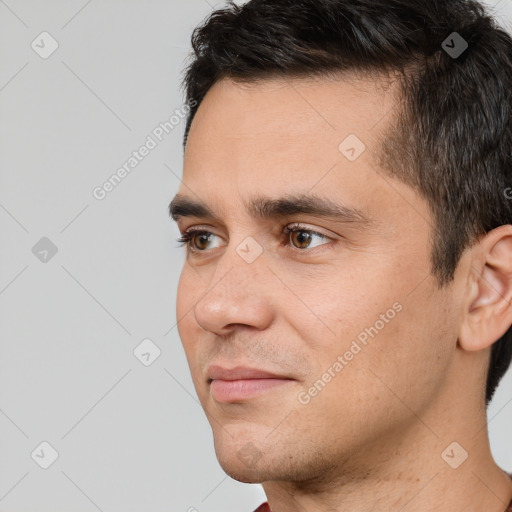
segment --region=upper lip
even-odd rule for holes
[[[237,366],[229,369],[216,365],[208,366],[207,373],[207,377],[209,381],[218,379],[223,380],[262,379],[270,378],[279,379],[290,379],[290,377],[273,373],[272,372],[260,369],[242,366]]]

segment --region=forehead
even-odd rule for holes
[[[208,201],[219,211],[229,208],[226,198],[243,201],[253,195],[278,197],[288,194],[304,194],[312,191],[323,196],[329,195],[352,207],[366,206],[367,199],[383,193],[381,180],[376,180],[377,158],[382,135],[393,120],[396,103],[396,89],[387,81],[379,82],[369,78],[365,80],[350,76],[344,79],[311,78],[305,79],[276,79],[247,84],[239,84],[227,79],[218,82],[212,87],[199,107],[191,127],[185,152],[183,180],[179,193],[190,197],[195,194]],[[355,146],[356,158],[347,158],[347,146]]]
[[[198,109],[190,130],[188,147],[194,150],[198,141],[202,143],[221,139],[247,143],[279,145],[283,142],[303,142],[305,137],[312,143],[321,141],[328,144],[354,132],[370,146],[379,136],[381,131],[391,119],[398,92],[397,88],[389,78],[373,76],[362,79],[351,74],[343,78],[323,77],[270,79],[244,84],[225,79],[218,82],[210,89]]]

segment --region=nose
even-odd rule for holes
[[[221,336],[229,334],[235,325],[250,326],[262,330],[269,326],[272,321],[274,315],[271,290],[276,287],[275,277],[266,264],[264,253],[259,256],[255,261],[249,262],[237,252],[235,247],[228,247],[218,261],[211,282],[207,283],[200,299],[195,305],[194,310],[195,319],[201,328]]]

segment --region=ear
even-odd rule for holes
[[[502,337],[512,324],[512,225],[502,225],[488,233],[474,246],[467,291],[467,299],[464,305],[464,314],[459,335],[459,345],[466,350],[473,351],[485,349]]]

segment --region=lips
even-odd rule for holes
[[[264,370],[247,367],[239,366],[229,369],[215,365],[211,365],[207,371],[207,377],[209,381],[214,380],[223,380],[227,381],[257,379],[290,379],[290,377],[281,375]]]
[[[229,369],[214,365],[208,368],[207,375],[211,395],[218,402],[244,402],[280,388],[295,381],[295,379],[265,370],[239,366]]]

